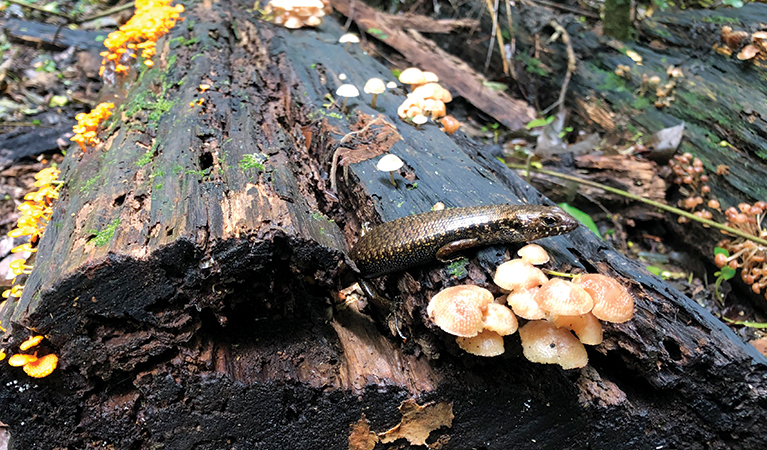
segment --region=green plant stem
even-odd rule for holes
[[[618,189],[578,177],[544,169],[528,168],[524,165],[512,164],[506,163],[507,167],[514,169],[535,171],[535,172],[556,177],[581,184],[597,188],[638,201],[648,204],[662,210],[676,214],[731,234],[754,242],[767,247],[767,240],[752,235],[740,230],[732,228],[711,220],[701,218],[693,214],[683,210]]]

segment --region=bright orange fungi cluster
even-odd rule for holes
[[[25,373],[34,378],[42,378],[51,374],[57,366],[58,362],[58,357],[54,354],[50,354],[40,357],[37,356],[37,351],[33,355],[21,353],[11,356],[8,361],[9,365],[16,367],[22,367]],[[43,340],[43,336],[37,335],[29,338],[20,345],[19,350],[24,351],[37,346]],[[5,359],[6,355],[4,351],[0,351],[0,361]]]
[[[115,72],[121,74],[128,72],[131,59],[136,58],[140,50],[145,65],[151,67],[153,63],[150,58],[156,54],[156,42],[173,27],[184,9],[183,5],[170,6],[171,0],[135,0],[135,6],[136,10],[134,16],[117,30],[109,34],[104,43],[108,50],[101,53],[103,59],[100,73],[101,77],[109,67]]]
[[[442,291],[431,298],[427,311],[430,320],[444,331],[455,336],[458,346],[469,353],[479,356],[497,356],[505,352],[503,337],[519,330],[524,356],[532,362],[560,365],[564,369],[583,367],[589,362],[584,345],[597,345],[602,342],[601,320],[620,324],[633,318],[634,300],[625,287],[615,279],[599,274],[576,275],[574,281],[566,281],[560,278],[549,279],[536,265],[546,264],[549,260],[547,252],[539,245],[531,244],[519,249],[520,258],[506,262],[497,268],[493,281],[507,294],[497,298],[488,290],[474,285],[453,286]],[[518,317],[527,320],[526,324],[518,328]]]
[[[72,128],[76,134],[70,140],[77,143],[85,153],[88,146],[93,146],[101,142],[97,136],[98,128],[103,121],[111,117],[114,103],[108,102],[102,102],[95,107],[90,113],[78,113],[75,117],[79,123]]]
[[[763,292],[767,286],[767,248],[752,241],[740,237],[735,239],[726,239],[719,242],[717,246],[727,250],[731,256],[727,257],[723,254],[716,254],[715,263],[720,268],[728,265],[734,269],[740,268],[742,281],[751,286],[753,293],[759,294]],[[767,230],[762,226],[762,222],[767,212],[767,202],[759,201],[752,205],[745,203],[739,204],[737,209],[732,206],[724,212],[727,219],[726,225],[760,238],[767,238]],[[765,298],[767,298],[767,292],[764,292]]]
[[[15,253],[28,252],[33,253],[51,217],[53,201],[59,197],[59,189],[58,178],[61,172],[53,166],[39,171],[35,176],[35,181],[34,185],[38,190],[25,195],[23,203],[17,207],[22,213],[16,227],[7,234],[11,237],[16,238],[26,235],[30,237],[29,242],[20,245],[11,250]],[[34,377],[45,377],[55,369],[58,359],[53,353],[40,358],[35,355],[13,355],[8,362],[13,366],[22,366],[25,372]],[[17,259],[10,263],[11,272],[17,277],[23,274],[29,274],[34,266],[27,265],[25,260]],[[21,297],[24,286],[17,283],[15,278],[12,287],[1,294],[4,299]],[[43,337],[38,335],[26,341],[19,347],[23,351],[39,344]],[[0,360],[5,359],[6,353],[0,350]],[[7,299],[0,303],[0,311],[5,307]],[[7,331],[1,325],[0,330]]]

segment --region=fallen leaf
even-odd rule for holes
[[[413,398],[405,401],[400,405],[399,409],[403,417],[399,424],[386,432],[379,434],[380,439],[382,443],[389,443],[401,438],[405,439],[413,445],[426,445],[426,440],[431,432],[444,426],[451,427],[454,416],[452,409],[452,403],[448,402],[437,403],[433,402],[428,403],[422,406],[418,405]]]
[[[339,158],[339,165],[344,166],[370,159],[387,152],[397,142],[402,139],[396,128],[392,125],[382,116],[373,118],[363,113],[357,122],[351,126],[352,131],[344,136],[339,142],[339,146],[336,157]]]

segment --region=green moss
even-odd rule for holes
[[[158,190],[162,189],[163,185],[162,183],[158,183],[155,187],[156,190]]]
[[[169,40],[169,44],[171,48],[175,48],[179,46],[190,46],[198,43],[200,41],[196,37],[188,39],[182,36]]]
[[[312,213],[311,218],[319,221],[333,223],[334,221],[333,219],[329,219],[322,214],[321,212],[317,211],[316,211]]]
[[[150,175],[151,178],[160,177],[164,176],[165,175],[165,171],[161,170],[159,170]]]
[[[604,91],[627,92],[626,81],[621,77],[612,72],[606,72],[603,82],[598,85],[599,89]]]
[[[147,104],[146,108],[151,110],[151,113],[147,117],[150,123],[156,123],[173,106],[174,102],[164,99],[158,99],[155,103]]]
[[[142,156],[136,163],[139,167],[143,167],[151,162],[153,158],[153,153],[154,153],[152,149],[148,149],[147,152],[142,155]]]
[[[450,263],[448,267],[448,271],[451,276],[458,279],[462,279],[466,277],[468,273],[467,267],[469,262],[467,258],[461,258],[457,260]]]
[[[240,168],[244,171],[250,169],[256,169],[260,171],[264,171],[264,163],[268,160],[268,156],[262,153],[255,153],[251,154],[245,154],[241,159],[238,164]]]
[[[196,170],[198,171],[192,170],[188,170],[184,173],[187,174],[191,174],[196,175],[200,178],[204,178],[207,174],[208,173],[204,170]]]
[[[175,176],[176,176],[182,173],[184,169],[182,165],[177,164],[173,166],[172,170],[172,174]]]
[[[644,97],[636,97],[632,103],[632,107],[635,109],[639,110],[643,110],[651,106],[650,100]]]
[[[93,185],[99,181],[101,177],[101,174],[97,174],[86,182],[80,189],[80,193],[85,193],[89,191]]]
[[[720,15],[711,15],[713,16],[705,17],[701,20],[706,23],[710,23],[722,25],[725,24],[739,24],[740,20],[736,18],[722,16]]]
[[[177,59],[177,55],[174,54],[169,57],[167,61],[167,66],[168,68],[172,67],[175,63]]]
[[[120,223],[120,218],[115,218],[110,224],[100,231],[92,230],[88,232],[96,235],[91,241],[98,247],[101,247],[107,244],[112,238],[116,230]]]

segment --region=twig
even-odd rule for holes
[[[506,13],[507,19],[507,25],[510,37],[510,53],[507,57],[509,61],[509,72],[512,78],[516,80],[517,76],[516,75],[515,67],[513,63],[514,55],[516,48],[516,42],[513,25],[513,18],[510,4],[510,0],[505,0]]]
[[[492,18],[493,27],[493,31],[491,32],[491,41],[488,50],[484,71],[487,72],[492,54],[493,40],[497,39],[499,49],[502,60],[504,74],[509,75],[509,66],[506,58],[502,34],[500,28],[498,25],[498,0],[495,0],[495,6],[492,2],[492,0],[486,0],[486,3]],[[492,33],[495,33],[495,37],[492,36]]]
[[[562,40],[566,45],[568,60],[567,70],[563,82],[558,100],[543,111],[543,116],[557,105],[559,105],[560,111],[564,110],[564,100],[571,77],[577,67],[576,57],[571,42],[570,37],[564,27],[554,20],[550,20],[550,24],[560,36]]]
[[[563,10],[571,12],[579,15],[596,19],[600,19],[599,14],[593,13],[576,8],[565,5],[547,1],[545,0],[529,0],[535,3],[544,6]]]
[[[86,17],[77,19],[73,23],[79,24],[108,16],[134,7],[134,2],[128,2],[124,4],[116,6],[91,16]]]
[[[44,8],[29,4],[20,0],[6,0],[10,3],[14,4],[34,10],[43,14],[57,16],[66,19],[67,21],[71,21],[72,17],[66,14],[61,13],[44,9]]]
[[[741,237],[762,245],[767,245],[767,240],[759,238],[740,230],[732,228],[714,221],[702,218],[683,210],[622,190],[584,179],[578,177],[544,169],[531,168],[529,170],[539,173],[555,177],[593,187],[651,205],[659,209],[679,215],[736,236]],[[508,168],[523,170],[528,170],[524,165],[512,164],[506,164]]]

